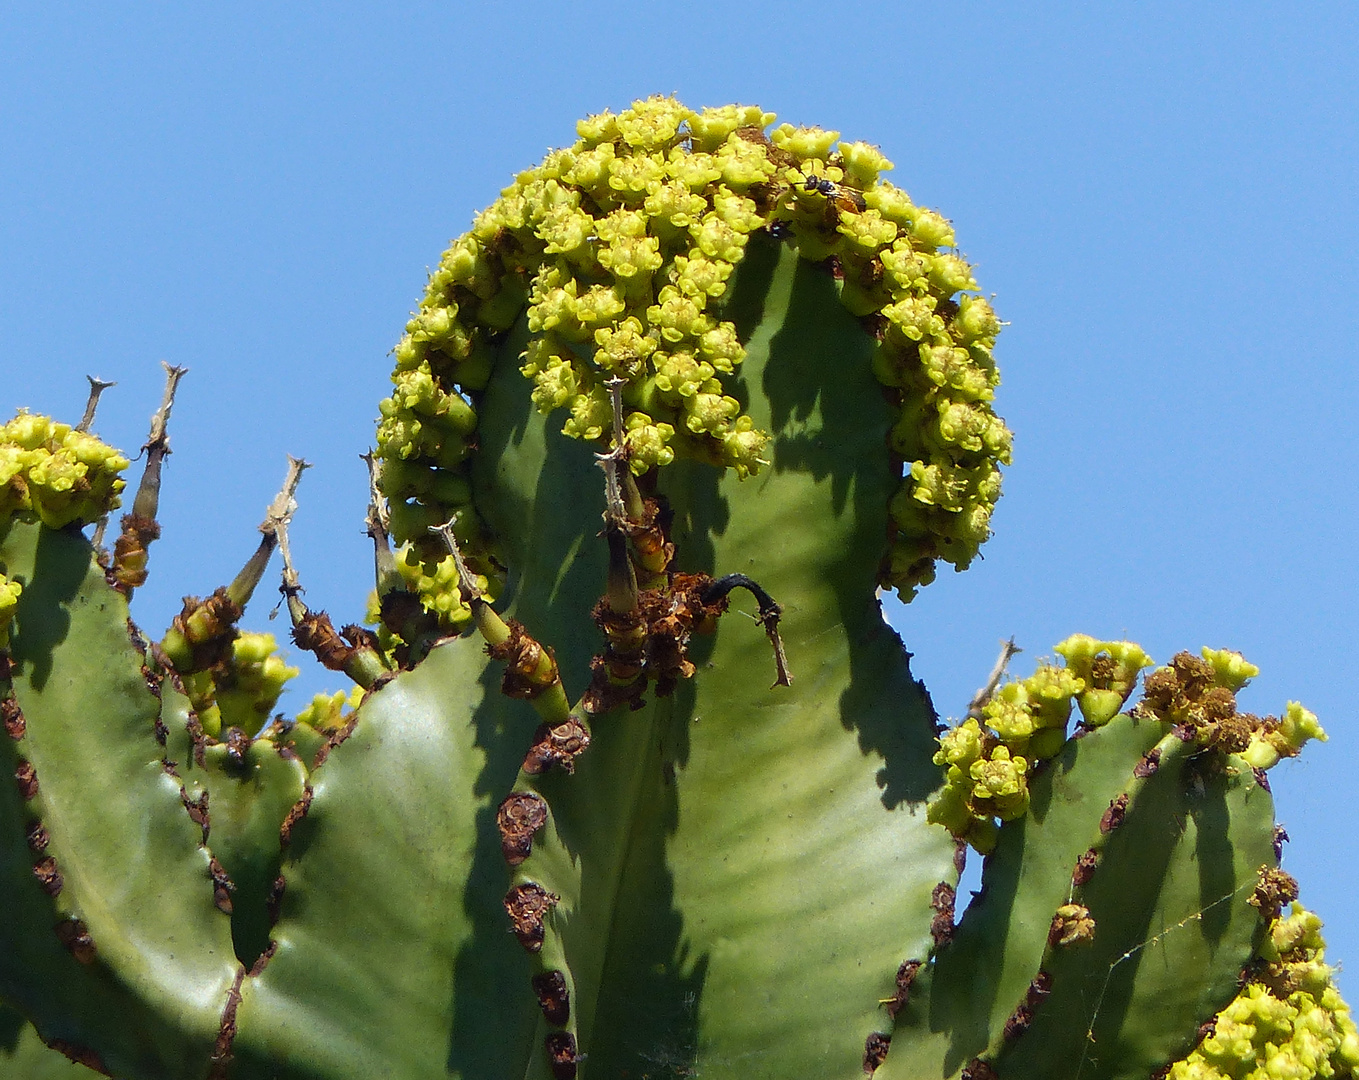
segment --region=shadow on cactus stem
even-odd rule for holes
[[[59,533],[43,532],[37,542],[32,581],[26,582],[16,615],[16,625],[22,628],[14,635],[16,649],[21,649],[32,657],[32,683],[37,690],[43,689],[52,675],[53,651],[67,636],[71,622],[67,609],[85,579],[87,568],[71,556],[69,539]],[[0,543],[8,529],[8,523],[0,533]]]

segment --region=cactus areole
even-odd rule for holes
[[[395,350],[396,369],[368,461],[376,580],[366,625],[340,626],[307,606],[287,532],[304,463],[296,460],[231,583],[204,582],[158,639],[130,622],[128,601],[149,573],[178,367],[150,427],[139,485],[119,519],[128,460],[90,433],[101,383],[76,427],[22,412],[0,430],[0,738],[10,783],[0,785],[0,1078],[104,1074],[135,1080],[825,1078],[1351,1077],[1359,1063],[1359,1036],[1326,966],[1318,918],[1295,903],[1265,771],[1324,732],[1299,703],[1263,717],[1237,707],[1254,666],[1225,648],[1181,653],[1159,668],[1137,645],[1074,634],[1022,680],[996,670],[960,721],[942,726],[877,598],[883,587],[910,599],[943,562],[964,570],[988,536],[1011,435],[995,411],[997,318],[943,218],[880,177],[892,166],[875,147],[736,105],[696,113],[665,97],[581,121],[576,142],[520,175],[444,255]],[[237,628],[276,550],[295,645],[350,682],[287,720],[275,707],[293,675],[272,637]],[[959,898],[959,876],[970,851],[984,857],[981,892]]]

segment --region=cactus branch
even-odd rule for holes
[[[90,385],[90,389],[84,413],[81,420],[75,430],[84,433],[89,431],[95,417],[98,403],[103,391],[116,385],[116,382],[102,380],[97,377],[87,375],[86,377]]]

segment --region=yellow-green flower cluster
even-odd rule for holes
[[[352,715],[353,710],[357,709],[364,695],[364,690],[357,686],[348,692],[338,690],[331,694],[317,693],[312,700],[296,717],[296,722],[307,725],[318,731],[329,733],[344,728]]]
[[[270,633],[241,632],[232,640],[230,653],[223,662],[206,671],[184,676],[185,686],[205,733],[216,738],[228,727],[238,727],[252,738],[266,725],[287,681],[300,675],[300,669],[287,665],[279,654],[276,638]]]
[[[17,610],[22,589],[21,582],[10,579],[0,572],[0,647],[8,640],[9,626]]]
[[[1325,964],[1320,919],[1294,902],[1291,913],[1273,922],[1261,956],[1268,962],[1234,1000],[1209,1023],[1207,1035],[1187,1058],[1173,1065],[1168,1080],[1307,1080],[1354,1076],[1359,1070],[1359,1032],[1333,981],[1333,969]]]
[[[1243,755],[1253,768],[1271,769],[1281,758],[1297,756],[1309,740],[1328,741],[1328,736],[1320,725],[1317,716],[1297,702],[1289,701],[1283,715],[1277,718],[1268,718],[1252,735],[1250,743]]]
[[[120,506],[119,494],[125,485],[119,474],[130,464],[124,456],[94,436],[22,409],[14,419],[0,428],[0,516],[31,510],[49,528],[61,528],[74,522],[87,525]]]
[[[1281,758],[1296,756],[1311,739],[1326,741],[1327,737],[1315,714],[1296,702],[1289,702],[1280,717],[1238,713],[1235,695],[1260,670],[1234,651],[1203,648],[1200,659],[1185,651],[1174,656],[1169,664],[1147,675],[1143,700],[1137,709],[1181,727],[1184,732],[1201,744],[1227,753],[1241,754],[1252,768],[1271,769]]]
[[[1075,634],[1055,646],[1055,651],[1066,660],[1068,669],[1081,678],[1085,685],[1077,700],[1085,722],[1090,727],[1102,726],[1116,716],[1134,689],[1139,673],[1155,663],[1138,644],[1125,641],[1101,641],[1087,635]]]
[[[1023,816],[1029,805],[1028,778],[1038,763],[1055,755],[1064,743],[1073,700],[1085,690],[1085,682],[1069,668],[1042,664],[1029,679],[1002,684],[982,708],[980,720],[972,717],[942,733],[934,762],[946,769],[946,783],[927,808],[927,819],[943,826],[984,854],[993,848],[1000,823]]]
[[[442,556],[422,558],[416,546],[408,546],[397,559],[395,566],[408,587],[419,596],[426,610],[439,617],[442,623],[453,626],[466,622],[471,616],[470,608],[461,600],[455,558],[445,551]],[[475,585],[485,593],[489,588],[489,580],[483,575],[474,575]]]
[[[564,411],[563,432],[572,438],[627,444],[631,468],[639,474],[686,454],[734,469],[743,477],[767,464],[769,435],[758,428],[726,386],[746,355],[733,323],[722,318],[721,300],[753,232],[787,236],[804,258],[828,262],[842,282],[842,298],[882,339],[874,368],[902,410],[890,447],[904,461],[902,490],[892,504],[897,535],[881,579],[908,594],[932,577],[936,558],[965,567],[989,534],[989,515],[1000,490],[999,465],[1009,461],[1010,435],[990,407],[998,376],[990,354],[1000,324],[957,252],[950,224],[878,177],[892,165],[868,143],[840,142],[838,132],[782,125],[756,107],[730,106],[696,112],[658,96],[579,122],[577,142],[521,174],[445,253],[396,351],[395,393],[383,405],[378,441],[396,540],[413,543],[426,563],[436,552],[424,529],[469,505],[466,458],[474,445],[475,401],[489,379],[492,357],[523,311],[529,335],[520,370],[533,381],[532,400],[542,413]],[[616,433],[605,383],[623,379],[624,430]],[[467,553],[474,567],[492,569],[473,544]]]

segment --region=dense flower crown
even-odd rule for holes
[[[1000,490],[999,464],[1009,464],[1011,434],[990,406],[999,377],[991,353],[1000,324],[955,246],[951,224],[878,176],[892,164],[866,142],[839,142],[839,132],[783,124],[769,131],[775,115],[744,105],[692,111],[670,98],[653,97],[619,114],[601,113],[577,124],[579,140],[520,175],[446,252],[396,350],[395,392],[382,403],[377,449],[397,540],[411,543],[403,569],[431,607],[453,624],[465,620],[446,555],[427,539],[426,528],[472,507],[467,461],[475,442],[477,396],[488,380],[496,349],[523,313],[531,338],[520,360],[540,412],[565,411],[564,434],[608,445],[615,436],[606,381],[624,379],[624,433],[632,469],[640,475],[686,454],[749,476],[768,463],[769,437],[724,389],[746,355],[733,323],[722,318],[721,299],[751,235],[762,230],[794,246],[802,258],[832,266],[845,304],[879,339],[873,369],[900,411],[889,449],[904,462],[902,488],[890,505],[897,532],[880,578],[907,596],[932,579],[937,558],[965,569],[989,533],[988,520]],[[460,527],[474,556],[478,547],[474,513],[462,513]]]

